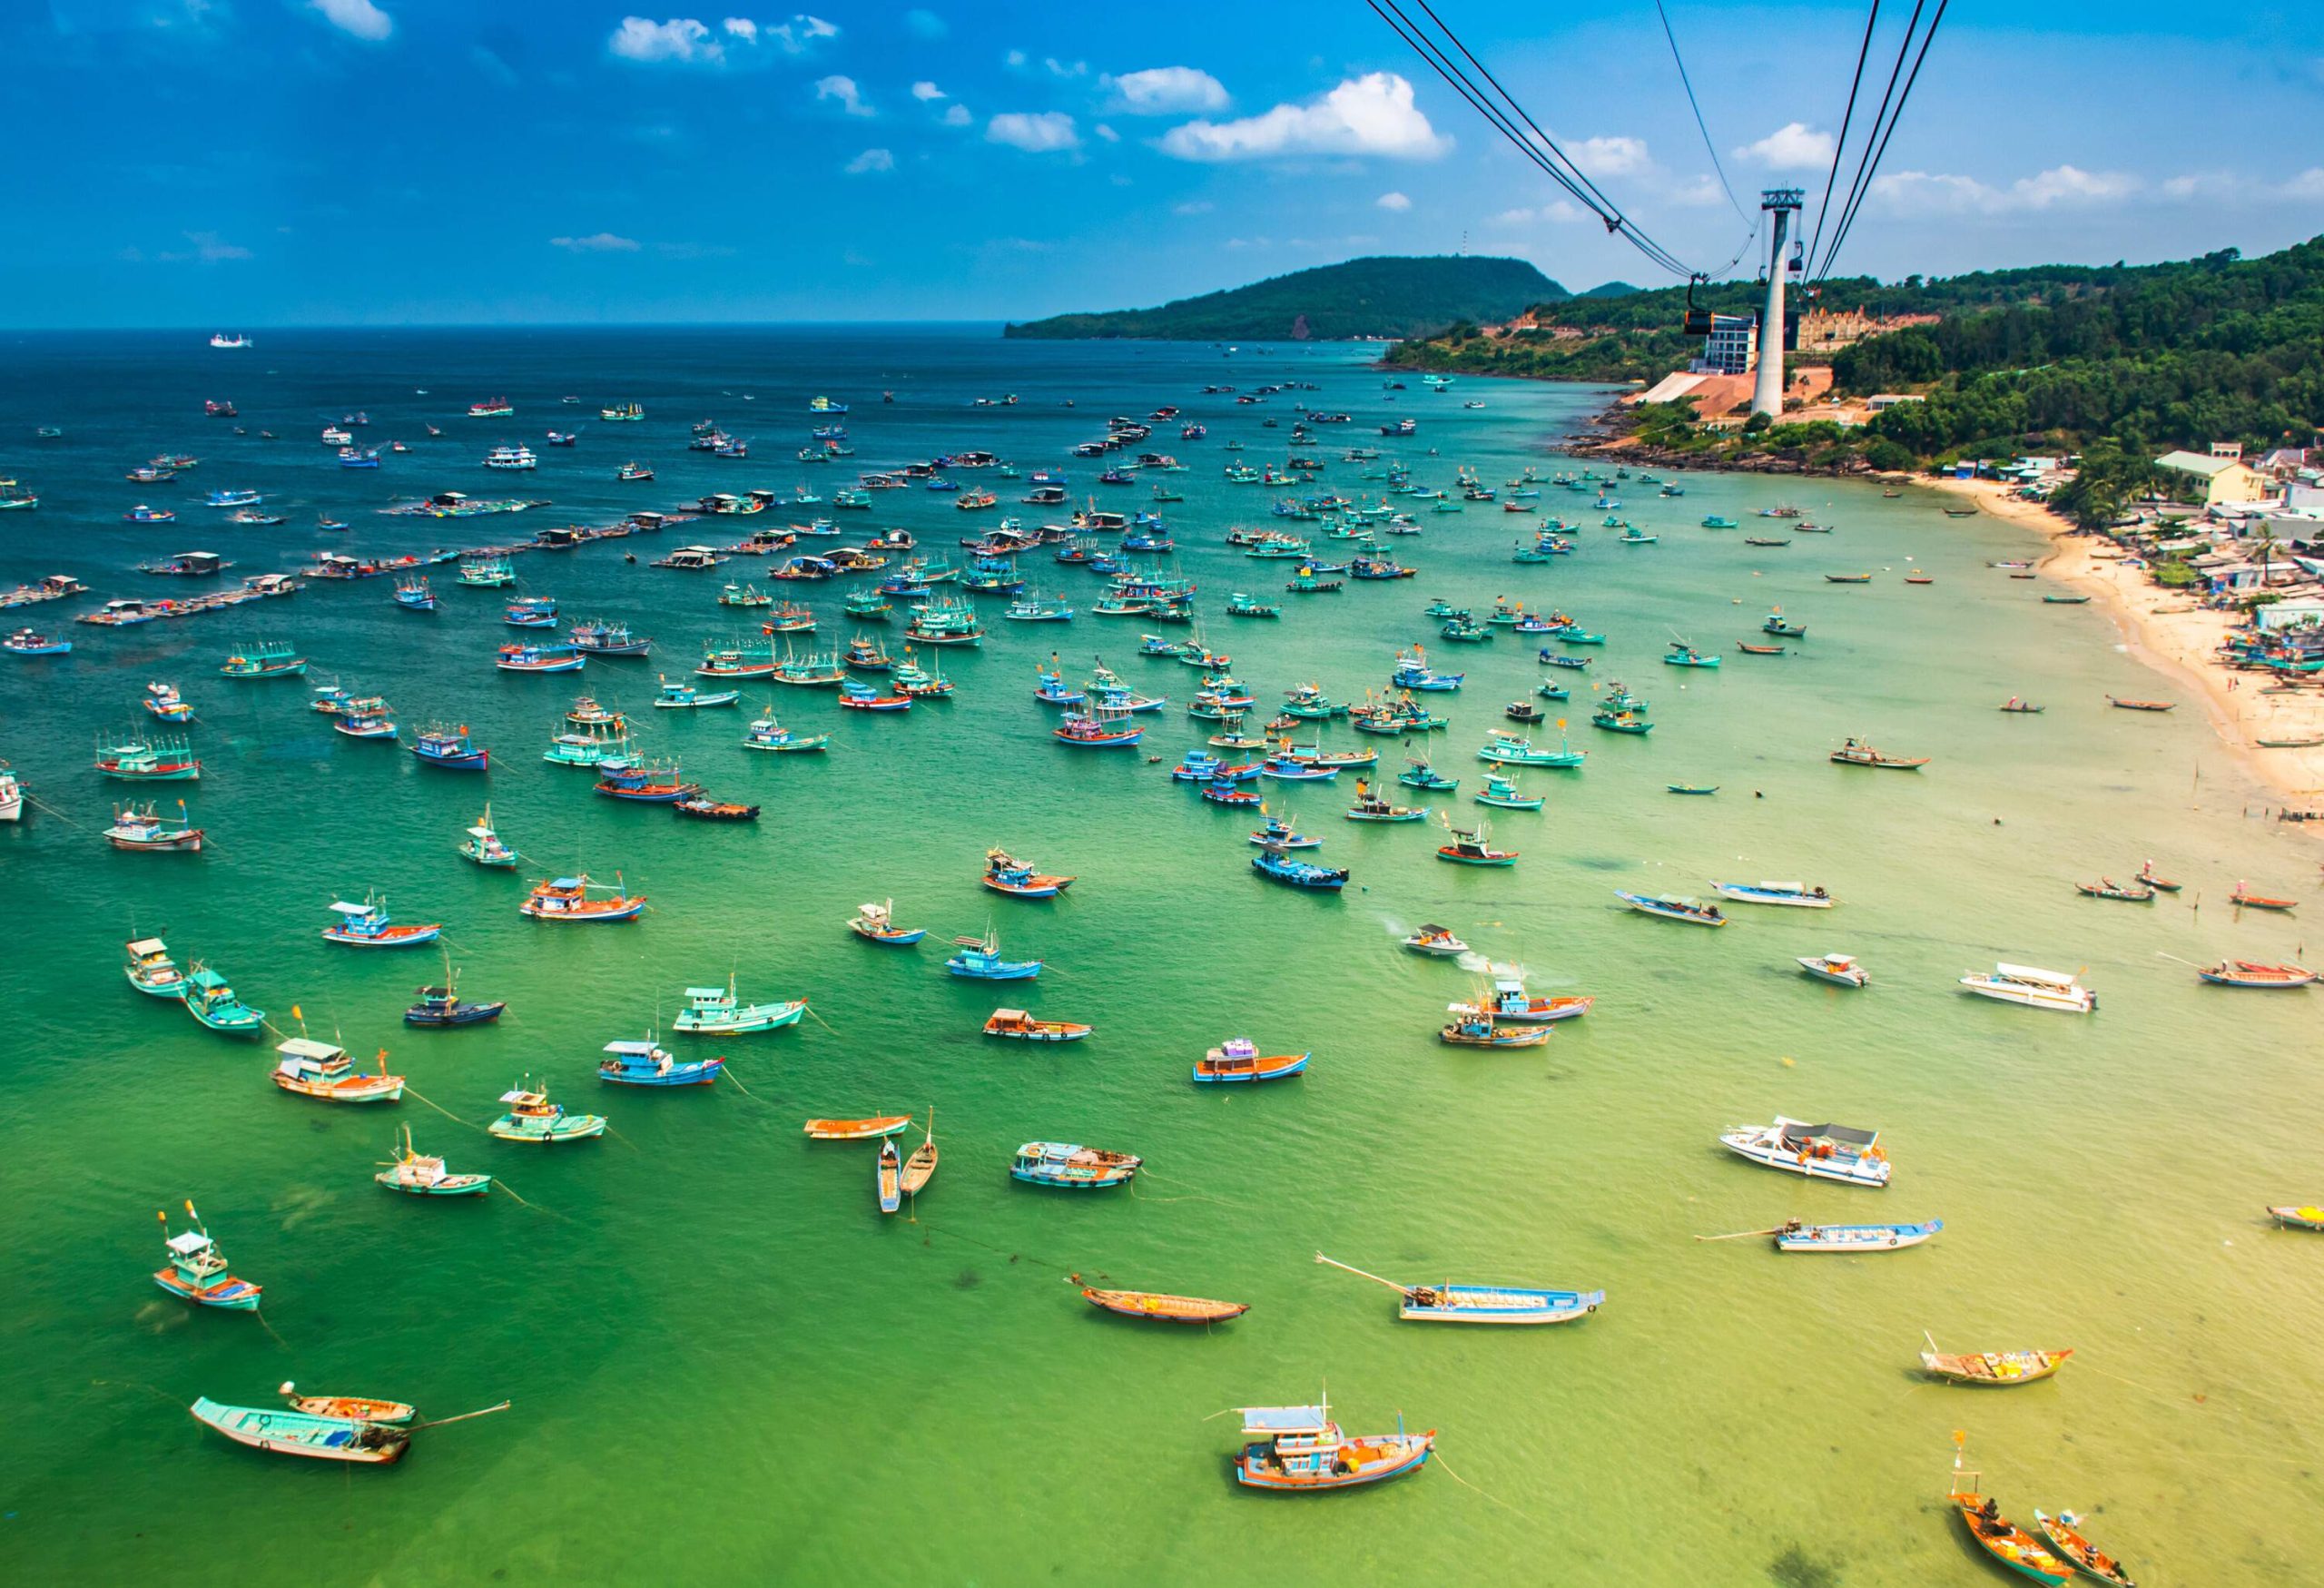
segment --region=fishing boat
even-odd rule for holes
[[[509,1110],[487,1127],[487,1132],[498,1139],[518,1142],[547,1144],[596,1138],[603,1134],[608,1122],[601,1116],[570,1114],[559,1104],[551,1101],[544,1090],[535,1090],[528,1076],[499,1100]]]
[[[2324,1231],[2324,1208],[2310,1206],[2270,1206],[2265,1209],[2280,1227]]]
[[[1399,1317],[1404,1321],[1524,1326],[1562,1323],[1584,1318],[1597,1311],[1606,1299],[1603,1290],[1587,1292],[1450,1284],[1406,1285],[1332,1259],[1318,1251],[1315,1261],[1366,1278],[1399,1293]]]
[[[1236,1480],[1244,1486],[1286,1493],[1307,1493],[1351,1487],[1384,1481],[1422,1467],[1433,1451],[1434,1432],[1347,1436],[1331,1418],[1327,1403],[1306,1406],[1241,1407],[1243,1447],[1236,1457]]]
[[[2176,703],[2117,697],[2108,695],[2106,698],[2111,705],[2119,709],[2154,713],[2167,712],[2175,709]]]
[[[2090,1013],[2097,1007],[2096,992],[2079,984],[2075,975],[1999,962],[1992,972],[1968,972],[1959,978],[1958,985],[1981,997],[2056,1011]]]
[[[43,634],[29,626],[17,628],[0,642],[0,648],[19,656],[33,656],[69,654],[73,648],[73,642]]]
[[[1674,644],[1673,648],[1662,657],[1663,664],[1669,666],[1696,668],[1718,668],[1723,659],[1717,654],[1706,654],[1682,644]]]
[[[987,868],[980,881],[990,890],[1017,897],[1039,899],[1054,897],[1068,890],[1076,877],[1041,873],[997,847],[987,851]]]
[[[1142,1291],[1101,1288],[1085,1284],[1078,1274],[1072,1274],[1068,1280],[1080,1286],[1080,1297],[1100,1310],[1124,1317],[1179,1325],[1206,1325],[1228,1321],[1249,1311],[1248,1304]]]
[[[1490,730],[1487,743],[1476,752],[1477,759],[1497,766],[1535,766],[1562,769],[1579,768],[1585,763],[1588,752],[1574,750],[1563,733],[1561,721],[1561,745],[1555,750],[1534,747],[1529,738],[1497,729]]]
[[[2038,715],[2044,711],[2044,707],[2013,695],[1998,709],[2004,713],[2017,715]]]
[[[690,1034],[746,1034],[777,1030],[796,1024],[809,1009],[807,1000],[744,1004],[738,1000],[734,977],[731,975],[727,987],[689,987],[684,990],[687,1003],[672,1022],[675,1031]]]
[[[430,589],[426,576],[412,576],[399,580],[394,589],[393,599],[398,605],[407,609],[421,611],[435,611],[438,601]]]
[[[1478,828],[1471,830],[1453,827],[1447,817],[1440,817],[1452,841],[1435,850],[1437,858],[1449,863],[1474,866],[1501,867],[1512,865],[1519,857],[1519,853],[1500,851],[1491,848],[1489,825],[1481,817]]]
[[[175,722],[189,720],[192,716],[192,707],[182,698],[173,686],[166,683],[147,683],[141,704],[150,714],[165,721]]]
[[[2319,980],[2320,972],[2290,963],[2275,964],[2236,960],[2197,970],[2198,976],[2206,983],[2245,988],[2295,988],[2308,985]]]
[[[1722,883],[1714,880],[1710,884],[1719,895],[1732,901],[1767,905],[1825,909],[1830,908],[1835,902],[1822,886],[1809,887],[1797,882],[1762,882],[1755,884]]]
[[[404,1126],[391,1149],[395,1156],[374,1177],[376,1182],[392,1190],[413,1196],[460,1196],[487,1193],[493,1181],[490,1175],[449,1172],[444,1158],[417,1154],[409,1126]],[[344,1411],[320,1412],[293,1401],[294,1406],[315,1415],[344,1415]],[[409,1420],[410,1408],[404,1408],[405,1416],[378,1416],[371,1420],[399,1422]],[[290,1394],[291,1386],[285,1384],[283,1393]]]
[[[1943,1381],[1974,1386],[2007,1387],[2034,1383],[2053,1376],[2073,1354],[2073,1348],[1960,1354],[1940,1352],[1932,1345],[1920,1357],[1924,1371]]]
[[[1107,1189],[1129,1183],[1142,1164],[1142,1159],[1133,1155],[1078,1145],[1036,1141],[1022,1145],[1015,1153],[1009,1171],[1013,1179],[1029,1183],[1080,1190]]]
[[[1235,1036],[1206,1050],[1205,1056],[1192,1066],[1192,1080],[1206,1084],[1259,1082],[1279,1080],[1304,1073],[1311,1060],[1311,1052],[1263,1056],[1250,1039]]]
[[[868,902],[860,905],[856,915],[846,922],[847,928],[867,941],[891,947],[909,946],[921,941],[926,934],[926,928],[902,929],[895,926],[892,920],[892,899],[874,903]]]
[[[739,702],[739,691],[704,692],[684,681],[673,683],[663,677],[660,686],[660,694],[652,705],[659,709],[698,709],[730,706]]]
[[[270,1077],[282,1091],[331,1102],[362,1104],[399,1100],[406,1084],[404,1076],[388,1074],[385,1069],[386,1049],[379,1051],[377,1074],[365,1074],[355,1070],[353,1059],[341,1046],[303,1037],[288,1039],[278,1045],[279,1061]]]
[[[1498,772],[1490,772],[1485,775],[1483,787],[1472,795],[1474,803],[1492,807],[1524,811],[1539,811],[1544,807],[1544,796],[1524,794],[1515,782]]]
[[[950,974],[969,979],[997,980],[1033,979],[1039,975],[1044,962],[1039,960],[1013,962],[1001,958],[997,934],[990,930],[981,938],[960,936],[952,940],[960,952],[947,960],[946,968]]]
[[[189,1199],[184,1204],[192,1228],[174,1234],[167,1234],[170,1219],[165,1211],[158,1216],[165,1232],[166,1267],[153,1274],[154,1282],[167,1292],[200,1305],[228,1310],[257,1311],[263,1287],[231,1275],[227,1261]]]
[[[1827,953],[1828,954],[1797,957],[1796,962],[1807,973],[1819,980],[1839,985],[1860,989],[1868,985],[1869,975],[1851,954]]]
[[[850,678],[842,680],[838,704],[842,708],[875,713],[892,714],[910,711],[915,701],[911,695],[901,693],[891,695],[882,694],[869,685]]]
[[[487,1023],[497,1020],[507,1008],[505,1001],[476,1001],[460,1000],[449,960],[446,954],[446,980],[442,986],[424,985],[417,989],[419,1001],[406,1009],[403,1017],[406,1023],[417,1026],[447,1027]]]
[[[1031,1041],[1061,1042],[1082,1040],[1089,1035],[1093,1028],[1088,1024],[1037,1019],[1022,1009],[995,1009],[982,1027],[984,1035]]]
[[[809,1119],[804,1125],[804,1134],[811,1139],[827,1140],[858,1140],[888,1138],[910,1127],[911,1116],[875,1116],[858,1119]]]
[[[369,1397],[299,1396],[295,1384],[286,1381],[279,1389],[293,1411],[311,1416],[389,1425],[409,1424],[418,1415],[416,1408],[409,1404]]]
[[[115,806],[113,824],[102,834],[114,848],[125,851],[162,853],[171,852],[197,853],[203,847],[204,831],[186,822],[184,802],[179,801],[180,815],[175,823],[161,818],[151,801],[142,812],[133,804]]]
[[[2182,884],[2178,882],[2162,878],[2154,873],[2152,860],[2144,860],[2135,880],[2140,883],[2161,892],[2176,893],[2181,891]]]
[[[651,637],[636,636],[627,623],[615,621],[593,621],[575,625],[566,632],[570,647],[586,656],[630,657],[641,658],[649,656],[653,642]]]
[[[1772,612],[1761,626],[1762,631],[1772,636],[1797,638],[1806,638],[1807,631],[1805,626],[1794,623],[1785,618],[1778,610]]]
[[[124,975],[132,987],[151,996],[171,1000],[182,1000],[187,994],[188,980],[170,955],[163,941],[156,937],[130,940],[125,946]]]
[[[1469,946],[1448,928],[1431,923],[1423,925],[1403,940],[1403,946],[1415,952],[1433,957],[1456,957],[1469,952]]]
[[[1323,839],[1297,832],[1290,817],[1267,814],[1263,803],[1260,808],[1265,819],[1262,827],[1248,835],[1248,841],[1254,844],[1276,846],[1285,851],[1319,848]]]
[[[1144,728],[1128,723],[1125,708],[1101,705],[1080,711],[1068,710],[1051,735],[1059,742],[1078,747],[1107,749],[1128,748],[1140,742]]]
[[[582,669],[587,659],[586,655],[573,645],[512,644],[498,647],[495,665],[499,670],[533,674],[576,672]]]
[[[1448,1005],[1448,1012],[1462,1015],[1489,1016],[1496,1021],[1524,1024],[1546,1024],[1586,1015],[1595,1003],[1593,995],[1538,995],[1528,992],[1521,976],[1495,978],[1490,989],[1471,1000]]]
[[[1238,591],[1232,594],[1225,609],[1227,616],[1273,619],[1281,617],[1281,606],[1262,602],[1246,593]]]
[[[255,1038],[264,1023],[264,1011],[241,1002],[223,975],[196,961],[185,980],[184,1002],[189,1013],[204,1028],[229,1035]]]
[[[642,1041],[617,1041],[606,1044],[602,1050],[608,1056],[598,1064],[599,1080],[610,1083],[650,1087],[667,1087],[714,1084],[724,1068],[724,1057],[681,1061],[650,1039]]]
[[[1261,853],[1252,857],[1251,865],[1255,873],[1266,879],[1301,889],[1337,892],[1344,888],[1349,877],[1349,872],[1291,859],[1278,844],[1263,846]]]
[[[202,764],[192,752],[189,741],[181,735],[162,735],[150,739],[130,733],[113,744],[98,745],[94,767],[105,776],[123,781],[198,781]]]
[[[2037,1508],[2034,1513],[2038,1526],[2053,1552],[2087,1577],[2122,1588],[2136,1588],[2120,1562],[2100,1550],[2079,1531],[2084,1519],[2071,1512],[2052,1515]]]
[[[1728,921],[1718,906],[1692,899],[1671,895],[1647,896],[1616,889],[1617,895],[1632,910],[1653,916],[1709,927],[1723,927]]]
[[[189,1408],[194,1418],[239,1444],[270,1453],[341,1462],[385,1465],[399,1461],[408,1447],[411,1431],[399,1425],[332,1416],[317,1416],[283,1409],[235,1406],[204,1398],[200,1396]]]
[[[1829,1253],[1854,1254],[1897,1249],[1925,1243],[1943,1228],[1942,1219],[1918,1223],[1854,1225],[1808,1225],[1794,1219],[1774,1231],[1774,1245],[1778,1251],[1792,1253]]]
[[[645,895],[625,896],[619,888],[596,890],[606,897],[590,898],[591,885],[586,876],[567,876],[538,883],[519,906],[520,912],[536,919],[550,921],[607,922],[629,921],[640,915],[646,903]]]
[[[419,732],[409,748],[412,754],[425,764],[449,770],[485,771],[489,767],[489,751],[472,745],[466,725],[448,726],[437,723]]]
[[[780,753],[801,753],[820,752],[828,748],[829,735],[802,735],[782,725],[771,713],[751,723],[742,747],[746,749]]]
[[[514,867],[522,857],[501,841],[492,824],[490,809],[488,803],[478,821],[468,828],[466,841],[457,846],[457,852],[478,865],[494,868]]]
[[[2074,1577],[2073,1568],[2047,1551],[2037,1539],[2000,1514],[1997,1502],[1978,1493],[1982,1475],[1963,1469],[1960,1449],[1966,1436],[1957,1432],[1954,1435],[1956,1450],[1947,1497],[1978,1547],[2003,1566],[2047,1588],[2063,1588]]]
[[[1359,777],[1355,799],[1345,814],[1345,819],[1352,821],[1395,823],[1423,821],[1431,814],[1431,807],[1409,807],[1399,805],[1373,793],[1373,786],[1368,780]]]
[[[1867,742],[1861,742],[1852,736],[1846,740],[1843,747],[1830,753],[1828,759],[1835,764],[1885,769],[1918,769],[1928,764],[1931,758],[1890,755],[1877,750]]]
[[[2075,891],[2083,896],[2128,902],[2151,902],[2157,897],[2156,891],[2150,887],[2135,884],[2126,886],[2116,883],[2110,878],[2102,877],[2095,883],[2074,883]]]
[[[1879,1132],[1828,1123],[1807,1124],[1778,1114],[1771,1125],[1737,1127],[1720,1135],[1719,1143],[1735,1154],[1759,1164],[1809,1178],[1877,1189],[1886,1187],[1892,1171],[1886,1154],[1877,1145]]]
[[[325,941],[358,947],[409,947],[434,941],[441,935],[441,923],[394,925],[386,911],[387,896],[368,893],[365,902],[336,901],[329,907],[339,918],[320,932]]]
[[[352,738],[395,740],[399,735],[399,729],[391,715],[391,709],[381,697],[371,696],[349,699],[331,725],[333,731]]]
[[[915,1197],[931,1179],[938,1167],[939,1154],[932,1139],[932,1124],[933,1110],[931,1106],[922,1142],[904,1160],[898,1178],[898,1189],[903,1197]]]
[[[2240,879],[2230,895],[2230,902],[2238,907],[2273,912],[2290,912],[2297,908],[2297,900],[2256,894],[2250,892],[2246,883]]]
[[[1471,1009],[1471,1012],[1456,1014],[1454,1020],[1439,1029],[1439,1041],[1445,1045],[1505,1050],[1537,1047],[1547,1043],[1553,1034],[1551,1026],[1539,1023],[1513,1023],[1502,1026],[1489,1011]]]

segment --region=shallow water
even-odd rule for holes
[[[45,809],[0,837],[16,1060],[0,1074],[12,1251],[1,1555],[25,1580],[290,1581],[329,1541],[337,1573],[418,1581],[822,1580],[844,1572],[991,1583],[1098,1558],[1142,1581],[1420,1560],[1569,1583],[1993,1581],[1941,1504],[1953,1430],[2006,1509],[2093,1516],[2090,1530],[2143,1581],[2295,1582],[2318,1538],[2308,1516],[2319,1376],[2307,1348],[2324,1245],[2263,1227],[2262,1204],[2324,1198],[2309,1065],[2316,997],[2201,986],[2184,960],[2309,953],[2299,917],[2238,916],[2237,879],[2308,899],[2308,847],[2277,824],[2192,710],[2160,717],[2108,711],[2106,693],[2167,694],[2092,608],[2050,607],[1982,564],[2025,553],[2023,533],[1924,494],[1804,481],[1792,494],[1838,532],[1742,546],[1784,487],[1689,476],[1683,500],[1622,485],[1659,546],[1616,545],[1590,497],[1548,490],[1541,507],[1587,525],[1580,556],[1520,567],[1505,559],[1523,519],[1475,505],[1390,544],[1420,577],[1286,604],[1275,624],[1216,616],[1285,577],[1222,543],[1275,494],[1220,480],[1225,441],[1277,461],[1295,410],[1196,395],[1204,383],[1313,379],[1336,489],[1378,443],[1448,484],[1457,462],[1498,483],[1546,454],[1593,394],[1515,383],[1384,393],[1360,353],[1003,342],[978,330],[281,333],[233,355],[198,337],[25,339],[0,360],[0,459],[43,507],[0,520],[0,587],[63,568],[105,594],[152,593],[139,557],[198,546],[286,569],[315,546],[370,553],[513,538],[713,489],[810,482],[828,498],[846,467],[803,468],[806,398],[859,405],[850,420],[862,467],[984,446],[1106,491],[1067,456],[1107,416],[1175,403],[1210,424],[1168,509],[1206,634],[1269,702],[1305,679],[1344,700],[1379,685],[1443,596],[1562,607],[1610,638],[1567,707],[1588,766],[1527,772],[1541,814],[1497,813],[1495,842],[1523,853],[1513,871],[1431,859],[1433,828],[1348,825],[1351,786],[1269,790],[1354,883],[1337,899],[1268,887],[1247,874],[1250,821],[1203,805],[1142,754],[1054,745],[1032,672],[1051,650],[1167,695],[1144,749],[1201,745],[1178,710],[1197,676],[1086,611],[1098,581],[1029,557],[1021,566],[1084,607],[1070,627],[1004,623],[980,651],[943,656],[956,700],[884,719],[775,690],[784,721],[834,736],[827,757],[756,755],[736,747],[750,713],[645,710],[656,674],[744,625],[714,604],[718,576],[645,566],[671,543],[730,538],[721,526],[520,559],[523,587],[657,638],[652,663],[593,662],[580,679],[498,675],[493,597],[438,573],[432,616],[398,609],[388,580],[116,632],[71,626],[72,657],[0,666],[0,748]],[[137,932],[216,964],[286,1029],[293,1005],[360,1056],[385,1046],[419,1100],[345,1110],[266,1084],[269,1052],[192,1022],[120,981],[120,942]],[[1309,1399],[1324,1387],[1350,1429],[1441,1430],[1439,1471],[1307,1504],[1238,1492],[1224,1406]],[[429,1415],[513,1399],[511,1413],[424,1434],[389,1472],[270,1460],[203,1433],[182,1409],[197,1396],[258,1405],[282,1381],[416,1400]],[[123,790],[88,769],[149,678],[176,682],[199,715],[201,858],[116,854],[94,836]],[[593,1079],[605,1043],[736,973],[745,996],[812,998],[817,1019],[727,1051],[742,1087],[643,1096]],[[540,763],[577,689],[634,709],[643,745],[766,810],[749,828],[593,798],[585,774]],[[1395,940],[1422,921],[1597,997],[1544,1050],[1492,1056],[1433,1040],[1475,977]],[[295,640],[318,676],[468,724],[496,766],[487,778],[344,739],[297,686],[219,678],[217,662],[259,636]],[[429,952],[356,952],[315,935],[332,898],[376,888],[397,915],[446,922],[464,990],[511,1011],[497,1027],[416,1032],[399,1023]],[[1550,1330],[1426,1330],[1314,1253],[1408,1279],[1605,1287],[1588,1322]],[[1898,1167],[1883,1195],[1802,1184],[1729,1158],[1718,1131],[1781,1112],[1878,1127]],[[911,1218],[881,1219],[862,1146],[807,1142],[805,1115],[934,1110],[944,1167]],[[236,1270],[268,1287],[262,1318],[187,1311],[146,1279],[153,1216],[192,1196]],[[1433,748],[1465,814],[1488,725],[1531,693],[1526,637],[1431,647],[1470,677]],[[1929,1246],[1837,1259],[1689,1238],[1788,1217],[1944,1218]],[[1622,912],[1613,888],[1701,893],[1712,880],[1797,877],[1842,901],[1830,913],[1735,909],[1709,933]],[[607,1115],[606,1139],[551,1152],[488,1140],[474,1127],[520,1072]],[[1134,1150],[1150,1166],[1131,1192],[1082,1198],[1015,1184],[1007,1155],[1032,1137]],[[1924,1329],[1955,1350],[2073,1345],[2058,1379],[2005,1396],[1920,1385]],[[518,917],[524,879],[583,868],[649,893],[634,927],[547,927]],[[1953,979],[1997,959],[2086,970],[2102,1011],[2057,1018],[1969,999]],[[398,1125],[531,1204],[382,1194],[368,1179]],[[1169,1332],[1094,1314],[1064,1280],[1228,1296],[1253,1304],[1236,1325]],[[1253,1094],[1188,1084],[1186,1066],[1223,1035],[1313,1050],[1306,1077]],[[901,523],[936,550],[995,517],[914,490],[838,517],[855,540]],[[554,498],[536,512],[456,523],[377,518],[392,495],[454,488]],[[999,990],[946,978],[943,940],[989,923],[1044,977]],[[419,449],[374,474],[340,470],[312,436],[357,407]],[[975,884],[996,842],[1080,881],[1049,904],[1001,900]],[[1678,633],[1708,651],[1755,636],[1775,604],[1809,638],[1778,659],[1731,655],[1716,673],[1657,660]],[[1062,1050],[977,1033],[996,1003],[1022,1003],[1098,1033]],[[1643,740],[1585,725],[1589,681],[1617,675],[1650,698]],[[2150,856],[2188,891],[2150,907],[2077,898]],[[488,796],[517,875],[469,867],[451,853]],[[486,446],[581,429],[535,476],[477,467]],[[931,937],[883,952],[839,923],[867,897]],[[1848,733],[1935,759],[1924,774],[1828,764]],[[231,531],[202,491],[247,484],[290,522]],[[688,420],[714,415],[756,444],[745,464],[683,450]],[[1876,978],[1862,994],[1809,982],[1793,956],[1858,954]],[[164,449],[204,459],[178,486],[133,487],[126,468]],[[118,521],[139,500],[180,506],[172,527]],[[597,406],[635,399],[643,424],[602,424]],[[505,391],[513,420],[456,417]],[[620,460],[649,459],[661,478],[618,486]]]

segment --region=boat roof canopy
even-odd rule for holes
[[[166,953],[166,947],[162,940],[155,938],[134,940],[127,944],[128,952],[143,957]]]
[[[1249,1435],[1322,1435],[1331,1427],[1327,1407],[1320,1406],[1238,1408],[1244,1419],[1244,1433]]]
[[[586,879],[576,877],[558,877],[550,885],[560,890],[572,890],[583,888]]]
[[[2070,987],[2075,984],[2075,975],[2036,968],[2001,962],[1996,962],[1995,974],[2007,979],[2059,987]]]
[[[211,1238],[198,1231],[189,1230],[170,1237],[165,1244],[169,1250],[181,1256],[191,1256],[212,1246]]]
[[[651,1058],[658,1051],[651,1041],[622,1041],[606,1043],[603,1051],[631,1057]]]
[[[721,987],[689,987],[684,990],[685,996],[692,1000],[717,1000],[724,1001],[727,996],[727,989]]]
[[[1876,1141],[1878,1132],[1829,1123],[1808,1125],[1788,1120],[1783,1122],[1785,1141],[1788,1144],[1823,1139],[1859,1146],[1869,1146]]]
[[[1004,1008],[995,1010],[990,1019],[1011,1023],[1023,1023],[1031,1021],[1029,1012],[1023,1010]]]
[[[371,914],[378,907],[373,903],[360,903],[341,900],[333,902],[330,908],[333,911],[350,916]]]
[[[337,1045],[304,1037],[288,1039],[278,1045],[276,1051],[290,1058],[321,1061],[345,1057],[344,1050]]]

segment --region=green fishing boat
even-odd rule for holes
[[[1662,658],[1663,664],[1676,666],[1716,669],[1720,666],[1722,658],[1717,654],[1704,655],[1685,645],[1674,645],[1672,650]]]
[[[184,1004],[194,1019],[207,1029],[232,1036],[255,1037],[263,1026],[265,1011],[242,1004],[222,975],[197,962],[186,980]]]

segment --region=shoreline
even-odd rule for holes
[[[1986,512],[2042,535],[2049,544],[2035,568],[2102,603],[2132,657],[2164,676],[2195,690],[2216,735],[2253,779],[2292,806],[2307,803],[2324,791],[2324,748],[2264,749],[2256,739],[2324,732],[2324,694],[2313,692],[2270,695],[2259,693],[2260,676],[2230,669],[2218,659],[2218,648],[2234,621],[2228,613],[2191,607],[2187,592],[2162,589],[2121,557],[2099,555],[2112,541],[2080,534],[2046,507],[2014,497],[2001,481],[1912,477],[1910,481],[1966,498]]]

